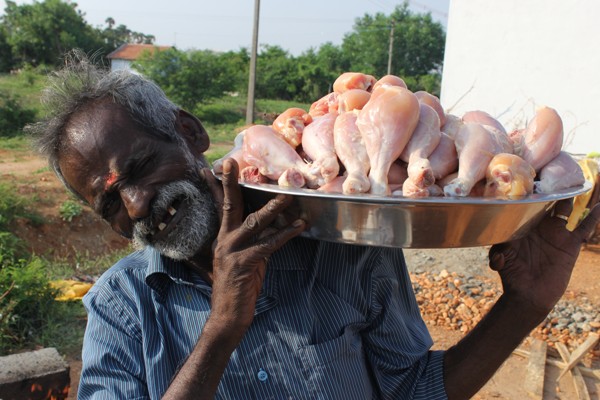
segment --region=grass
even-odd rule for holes
[[[41,102],[40,102],[42,90],[45,82],[45,77],[33,71],[27,70],[17,75],[7,74],[0,74],[0,91],[4,90],[8,92],[9,94],[18,96],[23,105],[27,108],[34,109],[39,114],[41,107]]]
[[[24,136],[15,136],[8,138],[4,137],[0,137],[0,149],[10,151],[14,154],[16,153],[20,155],[28,153],[31,151],[30,143],[28,138]]]
[[[45,347],[55,347],[60,354],[64,354],[71,358],[80,358],[83,341],[83,335],[87,321],[87,314],[81,301],[66,301],[61,302],[55,301],[54,307],[54,313],[46,316],[44,323],[45,329],[41,331],[38,340],[41,345]]]
[[[118,261],[133,251],[131,247],[114,251],[99,257],[92,257],[87,253],[75,252],[74,261],[71,257],[69,260],[65,259],[57,259],[53,260],[48,267],[47,272],[49,277],[54,280],[59,279],[66,279],[75,275],[80,276],[99,276]]]
[[[8,230],[12,222],[16,218],[26,218],[35,222],[37,219],[34,211],[36,198],[28,198],[18,195],[16,187],[10,183],[0,182],[0,231]]]

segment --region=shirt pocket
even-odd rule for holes
[[[365,355],[364,355],[361,337],[354,326],[347,326],[341,336],[324,342],[301,347],[299,352],[311,398],[318,399],[342,399],[346,400],[357,399],[363,400],[373,398],[373,390]]]

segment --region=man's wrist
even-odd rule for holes
[[[238,320],[223,316],[213,312],[211,312],[203,329],[203,335],[207,335],[216,338],[221,344],[227,348],[235,349],[243,337],[248,328],[245,324],[241,324]]]
[[[515,313],[515,316],[518,316],[520,321],[526,325],[529,325],[531,329],[540,324],[552,310],[552,307],[544,306],[535,303],[532,299],[515,292],[504,292],[497,302],[497,306],[503,309],[507,312]]]

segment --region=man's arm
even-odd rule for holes
[[[444,374],[446,391],[449,399],[466,399],[471,397],[485,384],[519,344],[547,315],[565,291],[582,244],[600,221],[600,205],[596,205],[578,228],[571,232],[566,229],[566,221],[548,214],[534,231],[525,238],[511,242],[493,246],[490,250],[490,267],[500,273],[504,292],[492,309],[468,335],[445,353]],[[560,215],[569,215],[573,205],[569,199],[556,203],[555,212]]]
[[[264,280],[268,257],[289,240],[302,232],[304,225],[303,220],[296,220],[291,225],[276,229],[270,225],[275,219],[290,203],[292,197],[280,195],[270,201],[261,209],[249,215],[244,220],[244,210],[241,192],[238,182],[238,167],[236,162],[228,158],[223,165],[222,192],[210,171],[204,171],[205,178],[218,205],[222,206],[220,231],[214,245],[212,271],[211,313],[196,345],[185,363],[175,377],[163,398],[168,399],[213,399],[232,352],[240,342],[253,319],[256,302]]]

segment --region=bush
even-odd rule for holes
[[[22,134],[22,128],[27,124],[33,122],[36,116],[36,110],[24,108],[21,104],[20,97],[11,95],[8,91],[0,91],[0,137],[10,137]]]
[[[59,211],[61,218],[65,221],[71,222],[74,217],[79,216],[82,212],[82,206],[78,202],[71,200],[67,200],[61,204]]]
[[[16,189],[11,185],[0,183],[0,231],[6,231],[13,220],[18,217],[24,216],[26,213],[26,201],[23,197],[16,195]]]
[[[10,231],[9,227],[16,218],[25,218],[36,223],[40,223],[40,217],[27,210],[27,199],[21,196],[16,195],[16,189],[11,185],[0,183],[0,270],[4,266],[13,264],[20,258],[28,256],[24,243]]]
[[[25,247],[22,241],[13,234],[9,232],[0,231],[0,270],[6,265],[11,265],[17,261],[19,257],[25,254]]]
[[[44,329],[49,315],[53,313],[54,299],[57,294],[57,290],[50,287],[43,261],[37,257],[27,262],[21,261],[14,265],[6,266],[0,270],[0,355],[5,354],[12,348],[21,348],[28,344],[33,344]]]
[[[217,124],[230,124],[243,123],[245,119],[245,109],[243,108],[232,106],[232,103],[222,102],[216,103],[200,104],[193,110],[194,114],[204,123]]]

